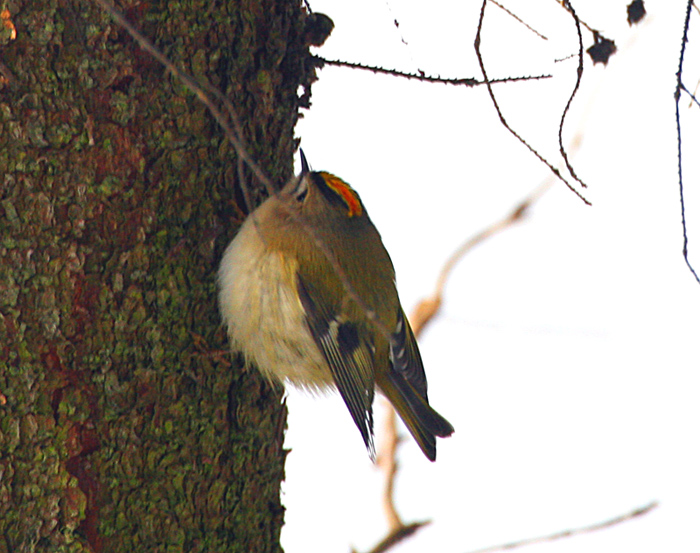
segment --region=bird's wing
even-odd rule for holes
[[[415,338],[403,310],[399,308],[396,327],[392,333],[390,343],[390,356],[392,363],[393,370],[400,374],[415,390],[421,397],[427,401],[427,382],[422,361]]]
[[[306,321],[313,338],[326,359],[337,387],[355,423],[360,431],[366,446],[371,456],[375,457],[373,438],[373,422],[372,405],[374,394],[373,346],[366,337],[360,335],[360,331],[357,325],[351,321],[344,320],[341,313],[335,312],[322,301],[317,301],[318,295],[311,285],[298,273],[297,278],[297,288],[302,305],[306,315]]]
[[[391,368],[387,376],[387,381],[383,382],[382,389],[388,396],[427,456],[433,461],[435,457],[435,436],[445,437],[451,435],[454,430],[450,423],[429,405],[427,394],[427,383],[422,361],[414,335],[403,311],[399,308],[397,324],[392,334],[390,342],[390,352]]]

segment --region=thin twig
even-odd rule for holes
[[[522,220],[528,213],[531,208],[551,187],[551,181],[549,180],[534,189],[531,193],[515,206],[506,216],[490,225],[463,243],[450,257],[443,267],[438,278],[436,286],[435,295],[442,297],[448,277],[456,265],[468,252],[487,239],[492,237],[516,223]]]
[[[420,529],[430,523],[428,520],[423,522],[416,522],[403,526],[402,526],[389,534],[371,550],[367,553],[384,553],[396,545],[413,535]]]
[[[683,239],[683,256],[686,264],[698,283],[700,283],[700,278],[689,260],[688,253],[688,240],[683,178],[682,149],[682,138],[680,118],[680,103],[681,91],[683,87],[682,80],[682,74],[686,44],[688,39],[688,33],[691,10],[693,4],[692,0],[688,0],[679,60],[678,70],[676,74],[677,81],[674,95],[675,99],[675,110],[677,137],[678,155],[678,172],[680,196],[681,216]]]
[[[577,528],[566,530],[552,534],[530,538],[504,544],[492,546],[471,551],[468,553],[490,553],[501,551],[509,550],[538,543],[549,542],[582,534],[592,532],[611,527],[647,514],[654,509],[658,507],[658,502],[654,501],[647,505],[633,510],[629,512],[601,522]]]
[[[242,191],[246,210],[245,213],[246,216],[252,213],[254,209],[253,201],[251,195],[250,190],[248,186],[240,186]],[[236,160],[237,176],[240,183],[245,183],[244,164],[243,159],[238,155]]]
[[[405,526],[399,515],[395,505],[394,498],[395,478],[398,470],[397,455],[397,448],[399,443],[399,439],[396,424],[396,413],[391,404],[385,399],[386,413],[386,417],[383,435],[383,442],[380,448],[380,454],[378,458],[377,464],[384,474],[384,492],[382,498],[383,509],[389,526],[389,533],[393,533],[402,526]]]
[[[556,63],[560,63],[568,60],[572,58],[578,54],[570,54],[566,56],[561,58],[556,58],[553,60],[555,64]]]
[[[265,187],[269,195],[273,195],[277,193],[270,181],[248,152],[244,145],[242,127],[231,103],[221,92],[207,84],[201,84],[188,74],[176,66],[164,55],[143,35],[134,27],[114,8],[105,0],[93,0],[138,42],[140,46],[162,64],[187,86],[207,108],[223,130],[239,156],[244,160],[254,174]],[[344,290],[365,314],[366,317],[384,337],[388,339],[392,330],[380,322],[376,314],[359,295],[355,290],[344,271],[333,254],[314,229],[307,224],[290,209],[286,212],[298,223],[311,239],[316,247],[323,253],[343,286]],[[229,121],[214,103],[207,93],[211,93],[223,103],[229,115]]]
[[[572,12],[573,8],[568,0],[555,0],[555,2],[568,11]],[[596,34],[600,32],[592,28],[592,27],[582,20],[579,20],[581,25],[583,25],[589,32]]]
[[[551,187],[551,180],[540,185],[534,190],[503,218],[493,223],[468,239],[454,251],[443,266],[437,280],[435,290],[432,295],[421,300],[414,310],[411,316],[411,322],[414,332],[417,336],[422,330],[437,314],[442,304],[445,287],[448,279],[455,267],[467,253],[489,238],[508,228],[525,217],[531,208]]]
[[[474,78],[445,78],[407,72],[359,63],[336,60],[330,60],[313,54],[312,58],[319,62],[324,64],[355,69],[366,70],[374,73],[391,75],[404,78],[410,80],[418,80],[424,82],[447,84],[472,87],[488,83]],[[488,82],[493,84],[498,83],[538,80],[553,78],[552,75],[537,75],[533,76],[508,77],[499,79],[493,79]]]
[[[448,259],[442,267],[433,295],[420,301],[409,316],[409,321],[415,336],[419,338],[424,328],[435,316],[440,308],[447,279],[454,268],[464,255],[479,244],[522,219],[533,205],[551,186],[551,179],[534,190],[507,215],[489,226],[463,243]],[[394,490],[397,468],[396,455],[399,442],[396,425],[396,412],[388,401],[384,403],[387,410],[386,421],[383,433],[383,442],[380,451],[378,463],[384,474],[384,490],[382,501],[389,528],[389,537],[404,528],[412,526],[402,522],[395,505]],[[386,537],[381,543],[388,542]]]
[[[542,39],[546,41],[548,38],[540,33],[524,21],[518,16],[505,7],[495,0],[488,0],[492,3],[498,7],[509,15],[524,26],[529,30]]]
[[[200,83],[187,73],[176,66],[163,54],[138,30],[118,11],[106,0],[94,0],[103,10],[107,12],[118,25],[129,33],[140,46],[191,90],[207,108],[225,133],[227,138],[238,154],[250,168],[258,179],[266,188],[269,194],[274,194],[274,189],[270,181],[246,149],[244,141],[242,127],[233,107],[220,91],[206,83]],[[218,99],[223,102],[229,115],[228,120],[208,95],[212,94]]]
[[[690,92],[684,85],[681,85],[682,89],[687,93],[691,100],[691,101],[688,107],[692,107],[693,102],[694,103],[700,107],[700,103],[698,99],[695,95],[695,94]],[[696,93],[697,91],[697,86],[696,88]]]
[[[505,216],[463,242],[452,254],[442,266],[432,295],[421,300],[409,315],[409,321],[415,336],[419,338],[427,324],[436,316],[442,303],[447,280],[456,266],[466,254],[480,244],[523,219],[535,203],[552,187],[553,179],[549,177],[522,200]],[[400,442],[397,435],[395,411],[389,402],[385,402],[387,415],[379,457],[379,464],[385,474],[384,492],[382,500],[385,513],[391,532],[399,525],[404,526],[395,506],[394,495],[394,483],[397,472],[396,451]],[[578,133],[572,140],[573,150],[582,144]]]
[[[579,44],[579,48],[578,57],[579,61],[577,69],[577,77],[574,88],[568,100],[565,108],[562,114],[558,133],[558,137],[560,149],[560,153],[570,174],[576,181],[580,183],[583,188],[587,188],[587,185],[578,176],[569,160],[569,157],[564,146],[563,139],[563,129],[565,120],[568,113],[581,84],[584,68],[584,64],[583,45],[580,21],[573,8],[567,0],[569,6],[569,10],[574,20],[576,26]]]
[[[486,85],[493,104],[496,110],[502,125],[532,153],[538,159],[549,168],[550,171],[560,180],[578,197],[587,205],[591,205],[589,201],[570,183],[561,174],[561,172],[548,161],[524,139],[508,124],[495,97],[491,83],[488,78],[480,49],[481,41],[481,34],[484,16],[487,0],[483,0],[474,45],[479,65]]]

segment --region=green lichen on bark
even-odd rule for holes
[[[0,83],[0,417],[0,550],[27,551],[278,551],[283,512],[278,494],[286,455],[282,447],[285,413],[278,393],[231,358],[216,310],[216,263],[233,234],[234,188],[239,185],[235,153],[203,105],[90,1],[18,0],[9,6],[18,37],[4,42],[2,61],[14,78]],[[281,184],[290,176],[299,87],[311,80],[302,42],[303,14],[295,1],[181,2],[124,3],[118,7],[177,64],[224,92],[238,109],[250,150],[273,181]]]

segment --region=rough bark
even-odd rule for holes
[[[216,265],[224,248],[235,232],[238,178],[235,153],[203,105],[89,0],[17,0],[9,3],[0,34],[0,415],[0,552],[67,551],[212,551],[277,552],[283,516],[279,491],[284,472],[283,433],[287,414],[278,394],[229,355],[216,307]],[[180,67],[226,92],[240,113],[251,152],[274,182],[283,183],[291,173],[299,84],[308,78],[301,6],[293,0],[153,2],[132,1],[116,5]]]

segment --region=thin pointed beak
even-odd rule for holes
[[[310,172],[310,168],[306,158],[302,149],[300,147],[300,152],[302,167],[302,173],[301,171],[302,176],[309,173]]]

